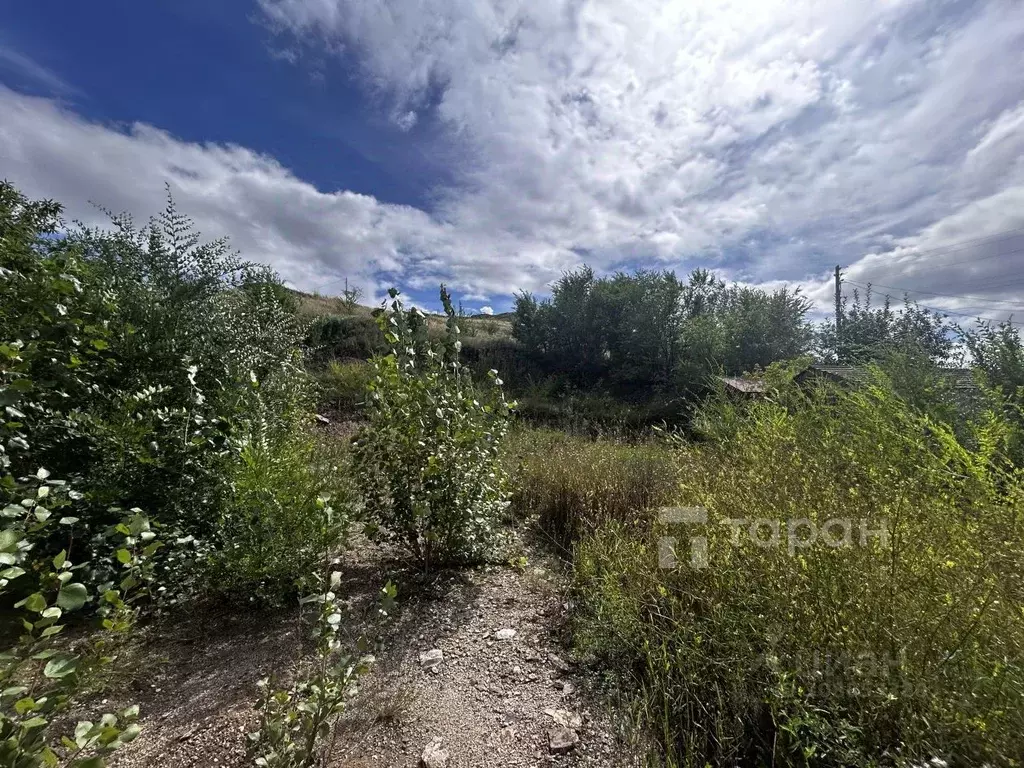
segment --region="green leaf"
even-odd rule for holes
[[[66,551],[62,550],[59,554],[54,557],[52,562],[55,569],[60,570],[64,565],[66,561]]]
[[[123,564],[129,564],[132,559],[131,553],[126,549],[123,548],[116,551],[116,557],[119,562]]]
[[[0,552],[13,552],[17,550],[17,546],[22,537],[20,532],[10,529],[0,530]],[[19,515],[23,513],[19,512]]]
[[[24,607],[28,610],[38,613],[40,613],[46,609],[47,603],[45,599],[41,593],[36,592],[24,600]]]
[[[50,679],[60,679],[68,676],[74,673],[77,669],[78,661],[77,657],[71,656],[60,656],[51,660],[46,664],[43,674]]]
[[[14,707],[15,712],[19,715],[24,715],[36,709],[36,701],[31,697],[25,697],[15,702]]]
[[[97,350],[105,350],[109,348],[109,343],[103,339],[97,338],[90,341],[91,345]]]
[[[75,740],[79,746],[84,746],[93,728],[93,723],[89,721],[81,721],[77,723],[74,732],[74,736]]]
[[[84,606],[88,598],[88,592],[86,586],[80,583],[71,583],[63,586],[58,593],[57,604],[65,610],[70,611],[78,610]]]

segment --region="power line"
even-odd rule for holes
[[[977,296],[944,294],[940,293],[921,290],[909,289],[901,287],[871,283],[861,283],[856,281],[848,280],[847,282],[851,284],[870,289],[874,287],[878,287],[901,291],[907,293],[912,293],[925,294],[937,297],[976,300],[988,303],[1013,304],[1019,303],[1014,301],[989,299]]]
[[[940,308],[923,305],[918,306],[940,314],[950,314],[968,318],[978,321],[992,320],[988,318],[984,318],[979,314],[957,312]],[[999,323],[1011,325],[1019,327],[1024,327],[1024,322],[1013,321],[1008,318],[1004,320],[994,320]],[[1012,318],[1013,312],[1008,312]]]
[[[954,243],[937,248],[925,250],[914,250],[910,247],[910,252],[917,256],[939,256],[957,252],[981,245],[1012,239],[1024,233],[1024,227],[1008,230],[992,235]],[[1020,251],[1012,251],[1006,254],[996,254],[966,261],[947,264],[935,265],[939,267],[946,266],[954,266],[979,260],[994,258],[1001,255],[1007,255]],[[879,256],[884,254],[876,254],[869,254]]]
[[[990,259],[1008,256],[1024,252],[1024,248],[1021,248],[1001,253],[991,254],[987,256],[983,256],[963,261],[944,264],[933,265],[929,265],[930,268],[937,268],[957,266],[974,263]]]
[[[980,314],[960,312],[922,304],[918,304],[917,306],[939,314],[954,315],[970,318],[976,320],[983,320]],[[1024,322],[1018,322],[1008,319],[1006,320],[999,320],[998,322],[1020,327],[1024,327]],[[1008,314],[1012,317],[1014,310],[990,308],[983,308],[986,310],[1000,312]],[[891,294],[883,293],[881,295],[887,298],[894,299],[901,298]],[[1024,310],[1018,310],[1023,313]]]
[[[926,305],[919,304],[918,306],[940,314],[950,314],[970,318],[976,320],[984,320],[980,314],[959,312]],[[1024,327],[1024,322],[1017,322],[1008,320],[1000,320],[997,322],[1006,323],[1012,325]],[[1006,312],[1012,316],[1012,311],[1006,310],[988,310],[995,311]],[[884,294],[890,298],[894,297]]]

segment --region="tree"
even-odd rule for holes
[[[586,267],[567,273],[554,285],[551,299],[539,303],[531,294],[518,295],[512,333],[533,353],[546,360],[550,369],[581,385],[590,387],[604,380],[621,388],[663,388],[674,384],[693,395],[703,389],[710,374],[721,371],[739,373],[806,353],[812,336],[805,318],[811,304],[799,293],[784,288],[770,293],[756,288],[726,285],[706,270],[696,270],[684,284],[673,272],[640,270],[632,274],[620,272],[609,277],[595,278],[593,271]]]
[[[818,331],[816,342],[819,357],[826,362],[844,364],[860,364],[883,361],[890,353],[923,354],[938,366],[950,361],[955,345],[954,326],[941,314],[920,306],[906,297],[902,308],[894,310],[887,295],[881,306],[873,305],[873,293],[870,286],[863,295],[858,290],[854,290],[852,304],[844,297],[840,307],[840,324],[841,334],[837,334],[835,320],[822,324]]]
[[[461,346],[457,316],[447,292],[442,285],[440,295],[447,318],[445,339],[436,345],[427,338],[423,316],[417,309],[406,313],[396,289],[389,290],[390,301],[378,319],[391,351],[372,360],[375,375],[369,386],[367,409],[368,424],[357,435],[353,451],[357,483],[363,496],[372,534],[401,543],[426,567],[441,562],[481,560],[493,542],[498,515],[508,504],[508,491],[500,455],[513,407],[505,400],[496,370],[490,372],[488,383],[478,387],[459,358]]]

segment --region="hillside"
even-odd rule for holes
[[[298,302],[298,312],[300,316],[312,319],[329,316],[353,317],[371,317],[379,308],[346,301],[343,297],[307,293],[293,289],[288,289]],[[458,321],[463,332],[467,337],[479,336],[487,338],[511,338],[511,321],[513,312],[494,315],[478,314],[461,316]],[[426,313],[428,325],[433,333],[442,333],[445,321],[444,315],[436,313]]]

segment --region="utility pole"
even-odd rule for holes
[[[842,274],[840,265],[836,265],[834,274],[835,278],[834,298],[835,306],[835,327],[836,361],[841,363],[841,346],[842,306],[841,302],[842,294]]]

